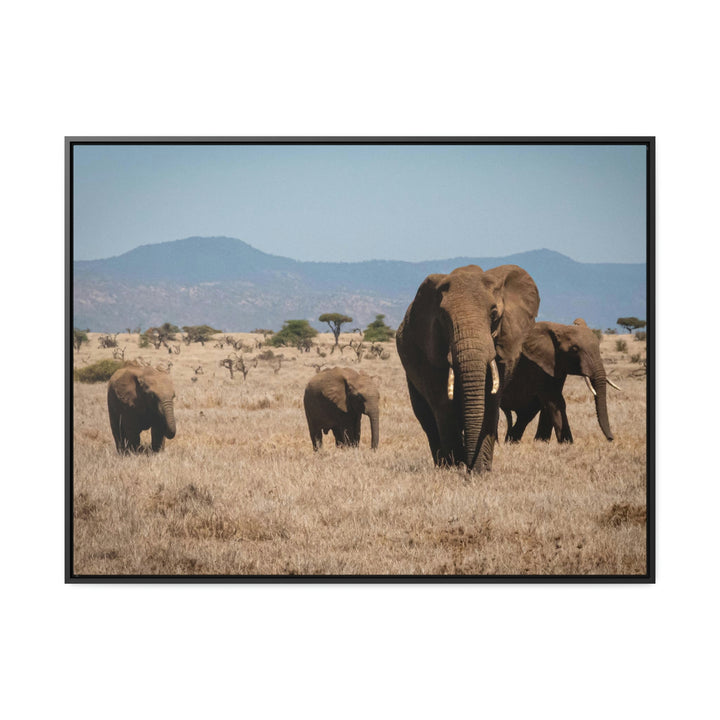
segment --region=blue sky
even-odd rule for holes
[[[415,261],[462,256],[496,256],[549,247],[582,262],[645,262],[645,146],[466,146],[93,146],[87,145],[74,148],[74,259],[93,259],[119,255],[137,246],[195,236],[234,236],[262,251],[301,260],[354,261],[372,259],[402,259]]]

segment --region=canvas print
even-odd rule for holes
[[[652,138],[518,139],[219,139],[67,138],[68,360],[67,581],[177,580],[654,581],[652,430],[652,268],[654,245],[654,142]]]

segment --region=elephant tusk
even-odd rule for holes
[[[619,391],[622,391],[622,389],[615,384],[608,378],[607,381],[612,387]]]
[[[591,381],[587,375],[583,376],[588,387],[594,396],[598,396],[595,390],[592,385]]]
[[[451,401],[454,396],[454,372],[452,367],[450,367],[448,375],[447,390],[448,397]]]
[[[498,392],[500,384],[498,369],[494,358],[490,363],[490,367],[492,374],[492,379],[493,383],[492,385],[491,394],[495,394]]]

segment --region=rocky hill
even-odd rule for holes
[[[449,272],[457,266],[475,263],[486,269],[510,262],[522,266],[533,276],[540,292],[541,301],[538,319],[569,323],[576,317],[584,317],[591,327],[614,327],[618,316],[646,317],[646,266],[642,264],[582,264],[554,251],[544,249],[501,257],[463,257],[415,263],[396,261],[372,261],[352,263],[302,262],[261,252],[240,240],[226,237],[192,238],[142,246],[114,258],[74,262],[73,322],[76,327],[109,332],[170,322],[180,326],[206,323],[225,331],[249,331],[259,327],[279,329],[285,319],[308,318],[319,329],[328,329],[315,321],[322,312],[342,312],[354,317],[353,326],[364,327],[380,312],[393,328],[399,324],[420,283],[430,272]]]

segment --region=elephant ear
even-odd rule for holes
[[[138,378],[135,372],[127,368],[113,381],[113,388],[116,395],[123,404],[129,407],[135,407],[138,403]]]
[[[447,361],[449,346],[446,338],[437,326],[437,311],[440,299],[438,289],[447,276],[443,274],[435,274],[428,275],[419,288],[413,301],[409,307],[401,327],[398,331],[398,336],[422,339],[423,347],[428,348],[430,353],[427,359],[431,364],[440,367]],[[431,341],[425,344],[426,339]]]
[[[527,336],[523,345],[522,352],[527,358],[537,365],[547,374],[551,376],[555,376],[556,344],[556,338],[552,326],[548,323],[542,322],[536,324]]]
[[[346,374],[342,372],[338,372],[334,377],[327,378],[328,382],[323,389],[323,394],[338,408],[344,412],[348,411],[347,397],[348,391],[348,382]]]
[[[519,356],[526,336],[533,326],[540,302],[538,290],[531,276],[523,269],[516,265],[503,265],[486,271],[484,281],[490,285],[502,314],[500,325],[496,339],[496,349],[498,357],[509,368],[513,367]]]

